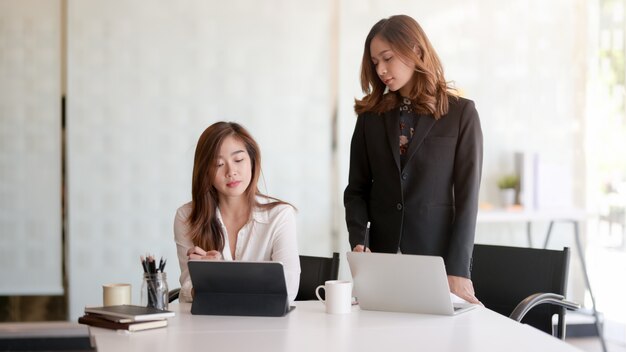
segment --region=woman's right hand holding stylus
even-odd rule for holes
[[[355,252],[364,252],[364,246],[362,245],[356,245],[353,249],[352,251]],[[371,252],[370,248],[368,247],[366,250],[366,252]]]
[[[206,251],[201,248],[197,246],[193,246],[195,247],[189,249],[187,253],[189,259],[210,260],[222,260],[223,258],[222,254],[218,251],[214,250],[208,251]]]

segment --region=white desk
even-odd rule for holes
[[[170,319],[167,328],[132,333],[95,328],[89,328],[92,339],[99,352],[136,351],[184,351],[201,350],[224,351],[314,351],[325,352],[342,351],[375,352],[396,351],[514,351],[540,351],[563,352],[579,350],[547,334],[481,307],[454,317],[367,311],[361,311],[357,306],[353,307],[352,313],[347,315],[329,315],[325,313],[323,303],[315,301],[296,302],[297,308],[286,316],[281,318],[255,317],[196,316],[190,315],[190,304],[172,304],[169,309],[176,311],[177,317]]]
[[[527,238],[529,247],[533,247],[531,226],[533,222],[544,221],[549,223],[544,243],[543,248],[547,248],[553,227],[557,223],[569,223],[572,225],[575,244],[580,262],[584,280],[592,302],[592,312],[594,316],[596,329],[604,352],[607,351],[606,345],[600,323],[595,300],[588,275],[586,264],[585,257],[580,238],[579,223],[587,220],[587,213],[580,209],[571,209],[537,210],[522,210],[518,211],[512,210],[501,210],[479,211],[477,219],[478,223],[526,223]]]

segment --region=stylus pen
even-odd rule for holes
[[[369,236],[370,226],[370,222],[368,221],[366,226],[364,242],[363,246],[364,246],[363,252],[366,252],[366,250],[369,244]]]

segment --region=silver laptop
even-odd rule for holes
[[[354,293],[361,309],[370,310],[445,315],[453,315],[473,309],[478,305],[467,303],[453,303],[448,284],[444,263],[442,257],[400,254],[348,252],[347,256],[354,284]]]

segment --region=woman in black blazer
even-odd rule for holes
[[[355,108],[358,116],[351,144],[349,183],[344,193],[344,201],[350,244],[354,251],[363,251],[366,223],[371,222],[368,251],[442,256],[445,261],[451,292],[472,303],[477,303],[470,277],[470,267],[475,231],[483,149],[480,121],[473,102],[458,96],[445,80],[442,66],[437,55],[419,24],[411,17],[401,15],[383,19],[374,25],[367,37],[362,62],[361,85],[366,97],[356,101]]]

